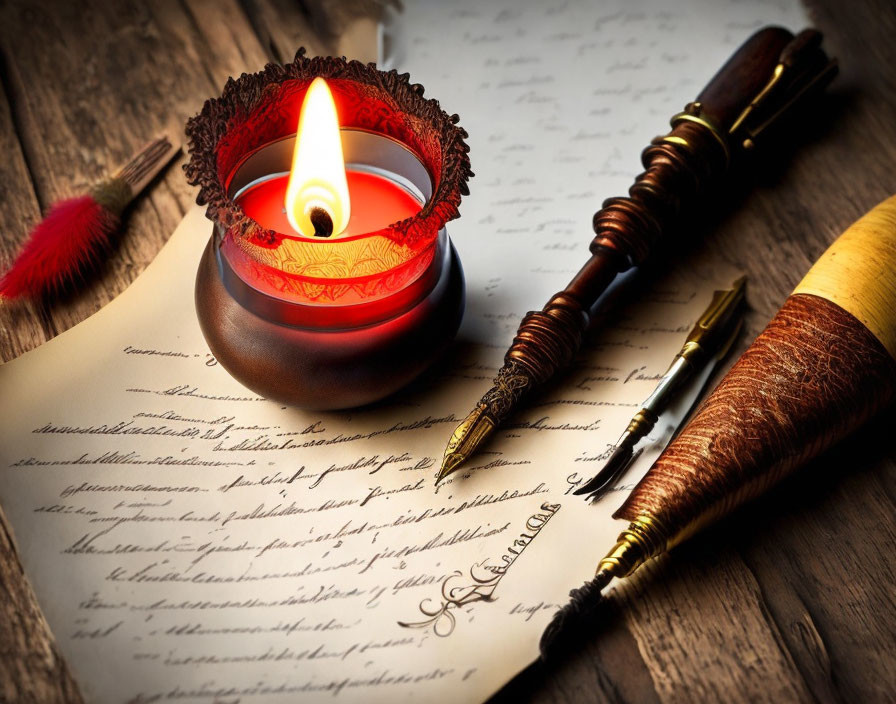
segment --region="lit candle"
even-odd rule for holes
[[[346,171],[347,191],[352,207],[351,216],[343,232],[333,232],[333,237],[346,237],[365,234],[386,228],[390,224],[416,215],[422,209],[422,204],[412,193],[386,177],[349,167]],[[246,214],[265,228],[290,237],[305,236],[295,230],[289,220],[284,200],[290,174],[275,174],[245,188],[235,199]]]
[[[198,268],[195,299],[198,322],[217,361],[242,383],[265,397],[309,408],[342,408],[369,403],[389,395],[418,375],[446,350],[461,320],[464,298],[462,269],[443,225],[455,216],[470,173],[464,130],[405,75],[333,57],[306,59],[301,51],[293,63],[234,80],[187,125],[191,158],[186,170],[189,181],[200,186],[199,202],[207,204],[216,228]]]
[[[302,106],[292,164],[285,199],[286,216],[293,228],[304,235],[327,236],[341,233],[347,228],[351,209],[337,113],[333,97],[323,78],[317,77],[311,83]]]
[[[422,199],[388,176],[368,170],[364,164],[345,165],[337,112],[332,95],[324,79],[317,77],[310,85],[301,110],[290,173],[270,174],[251,183],[235,195],[235,200],[246,214],[265,228],[289,237],[347,237],[375,232],[391,224],[415,216],[423,206]],[[318,225],[314,223],[311,215],[318,212]]]

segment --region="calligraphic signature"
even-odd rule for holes
[[[454,611],[474,603],[494,601],[494,593],[510,568],[548,522],[560,509],[561,505],[544,502],[540,509],[526,520],[525,529],[505,550],[496,564],[489,557],[472,565],[468,571],[469,577],[465,577],[463,571],[457,569],[442,583],[440,600],[428,598],[421,601],[418,609],[427,618],[414,622],[397,622],[404,628],[432,629],[433,633],[440,637],[451,636],[456,626],[456,618]]]

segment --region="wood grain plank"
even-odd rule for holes
[[[80,697],[77,687],[44,618],[31,585],[18,558],[11,530],[0,510],[0,702],[80,702]],[[5,158],[0,161],[0,201],[5,205],[0,211],[0,230],[4,233],[25,231],[40,213],[32,181],[18,137],[6,89],[7,79],[5,56],[1,66],[3,91],[0,95],[0,147]],[[5,361],[43,342],[53,334],[45,327],[41,309],[32,303],[17,306],[0,305],[0,354]],[[0,267],[7,267],[16,253],[15,240],[7,235],[0,238]]]
[[[279,62],[291,61],[300,47],[304,46],[309,55],[328,55],[334,53],[335,46],[332,39],[315,30],[311,23],[311,18],[299,4],[293,0],[241,0],[242,5],[261,43],[272,60]]]
[[[811,701],[811,695],[782,640],[776,626],[764,617],[758,585],[748,577],[737,555],[723,548],[707,551],[691,549],[685,560],[665,559],[653,564],[639,577],[620,587],[620,595],[626,602],[626,621],[639,644],[641,654],[649,668],[662,701],[672,703],[698,701],[753,702]]]
[[[0,8],[0,36],[7,58],[7,80],[14,94],[15,116],[28,167],[33,175],[36,196],[44,211],[50,202],[81,191],[124,161],[151,136],[164,131],[182,138],[185,120],[198,111],[206,98],[218,94],[229,76],[260,69],[270,58],[236,0],[222,2],[166,0],[148,4],[131,0],[121,1],[111,13],[103,0],[35,4],[16,0]],[[58,301],[45,310],[50,335],[65,330],[102,307],[129,284],[155,256],[196,196],[181,173],[182,156],[136,204],[105,268],[75,296]],[[299,35],[308,28],[297,7],[276,17],[266,3],[260,3],[281,39],[300,43]],[[20,341],[10,347],[16,354],[41,342]],[[27,227],[14,228],[22,239]],[[32,221],[37,217],[33,212],[21,220]],[[15,325],[13,331],[31,327]]]
[[[222,4],[216,0],[183,0],[189,21],[189,27],[185,28],[192,37],[191,44],[200,47],[204,55],[203,64],[213,91],[202,97],[211,97],[220,93],[228,78],[261,70],[272,58],[255,32],[241,5],[237,3]]]
[[[660,700],[652,676],[638,649],[638,644],[628,627],[624,614],[626,606],[621,599],[612,597],[603,602],[596,620],[594,639],[569,644],[560,656],[546,663],[536,662],[517,676],[490,700],[488,704],[505,704],[536,701],[553,703],[595,701],[618,702],[636,702],[640,704],[659,704]]]
[[[4,156],[0,163],[0,201],[5,205],[0,211],[0,266],[4,272],[14,259],[18,249],[17,240],[11,233],[25,233],[33,222],[39,217],[40,212],[33,184],[17,134],[17,128],[14,122],[6,87],[7,82],[6,61],[4,56],[0,68],[3,91],[0,95],[0,147]],[[14,306],[0,303],[0,358],[4,361],[17,356],[49,339],[53,334],[44,327],[40,309],[31,303]]]
[[[157,56],[181,56],[171,35],[140,3],[122,4],[115,13],[101,10],[102,3],[80,7],[63,3],[35,5],[15,1],[3,6],[0,36],[9,58],[8,67],[19,131],[42,208],[58,199],[79,192],[127,159],[146,140],[164,129],[178,135],[180,119],[172,109],[185,113],[187,100],[195,86],[179,77],[189,72],[173,66],[164,71],[157,63]],[[100,308],[126,286],[154,256],[180,218],[192,196],[176,168],[169,168],[149,197],[138,201],[112,255],[100,274],[74,296],[56,302],[46,310],[55,332],[64,330]],[[178,107],[172,97],[179,92],[182,97]],[[14,31],[25,26],[29,31]]]
[[[761,584],[765,601],[816,699],[823,701],[884,701],[896,691],[896,675],[893,664],[896,653],[896,572],[892,558],[896,540],[893,494],[896,470],[891,454],[888,432],[896,421],[896,414],[890,413],[806,469],[802,475],[763,502],[757,509],[772,518],[758,530],[736,534],[736,543]]]
[[[896,453],[888,445],[893,416],[820,461],[772,495],[674,553],[618,595],[612,616],[573,659],[527,671],[496,697],[495,702],[659,701],[888,701],[896,688],[896,613],[893,560]],[[122,161],[157,129],[179,130],[207,97],[217,93],[227,76],[259,69],[267,59],[290,59],[300,44],[319,54],[333,51],[333,39],[313,32],[310,18],[293,0],[166,0],[150,4],[122,0],[112,13],[101,0],[33,3],[13,0],[0,4],[3,88],[9,100],[0,100],[0,142],[6,158],[1,164],[0,262],[6,263],[31,222],[54,199],[71,194]],[[705,246],[714,258],[744,267],[750,275],[748,330],[741,347],[759,332],[810,264],[849,223],[896,189],[896,45],[896,7],[887,0],[839,3],[834,0],[812,0],[812,14],[843,69],[822,115],[808,121],[785,167],[772,170],[714,231]],[[150,262],[195,197],[175,166],[139,202],[114,256],[99,277],[75,297],[50,307],[0,308],[0,354],[10,359],[84,318],[120,292]],[[76,696],[0,521],[0,700],[69,701]]]

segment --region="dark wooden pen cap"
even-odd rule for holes
[[[718,71],[694,100],[701,105],[701,114],[715,126],[726,132],[738,117],[768,82],[786,46],[794,40],[794,35],[788,30],[778,27],[765,27],[751,36],[729,59]]]

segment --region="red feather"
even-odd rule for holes
[[[109,248],[111,235],[120,227],[120,218],[102,206],[90,194],[61,201],[53,205],[44,219],[35,226],[21,252],[10,269],[0,280],[0,297],[16,298],[24,296],[33,297],[56,294],[80,280],[97,262],[101,254]]]

